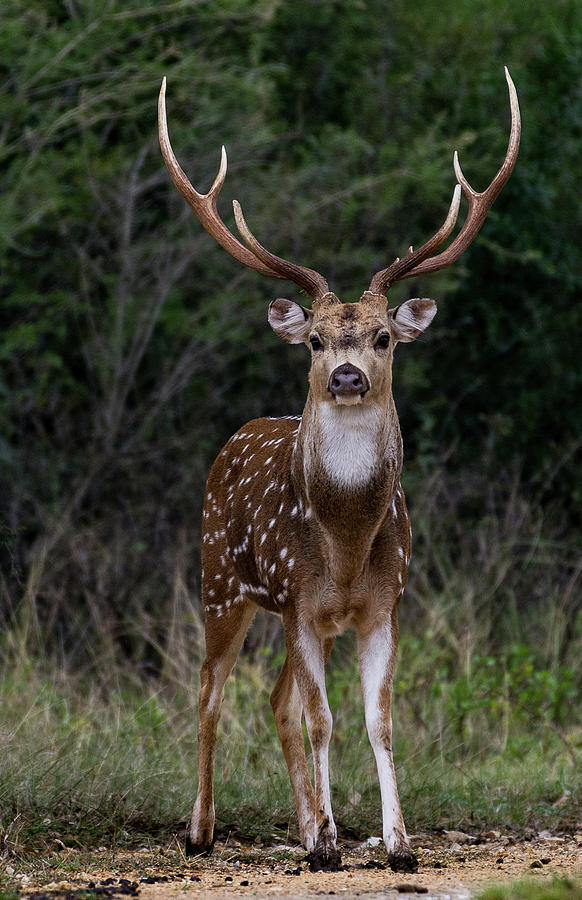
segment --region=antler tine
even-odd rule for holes
[[[445,222],[432,238],[414,252],[410,247],[408,254],[402,259],[398,258],[388,267],[376,273],[370,283],[369,292],[376,294],[384,294],[393,283],[406,277],[409,270],[414,268],[429,256],[442,245],[451,233],[455,225],[459,210],[461,194],[461,186],[457,184],[454,190],[452,200]]]
[[[293,281],[303,289],[316,301],[321,300],[323,296],[329,292],[328,283],[319,273],[309,268],[298,265],[285,260],[275,255],[262,246],[250,230],[244,218],[240,204],[237,200],[233,200],[233,206],[236,223],[240,233],[247,246],[257,258],[283,278]]]
[[[469,207],[467,217],[459,233],[447,249],[433,257],[428,258],[435,247],[431,247],[428,254],[423,252],[430,241],[414,254],[406,258],[404,268],[395,264],[374,276],[370,288],[371,292],[376,281],[380,279],[385,291],[394,281],[439,270],[455,262],[467,248],[479,232],[491,207],[510,177],[517,159],[520,141],[521,123],[517,93],[507,67],[504,68],[508,87],[511,113],[511,129],[505,158],[499,170],[487,189],[480,193],[474,191],[462,172],[456,150],[454,156],[453,165],[458,184],[456,190],[461,187],[468,201]],[[422,260],[416,258],[416,253],[423,253]]]
[[[462,187],[469,204],[469,210],[465,223],[456,238],[447,249],[433,258],[426,260],[405,277],[439,270],[457,260],[470,244],[479,232],[491,207],[510,177],[516,162],[519,149],[521,130],[521,120],[517,93],[507,67],[504,68],[509,91],[511,114],[511,129],[505,158],[495,177],[487,189],[480,193],[473,190],[463,174],[458,159],[456,150],[454,156],[454,168],[457,179]]]
[[[160,148],[173,183],[192,209],[207,232],[238,261],[264,275],[275,278],[282,278],[286,277],[263,263],[234,236],[221,219],[216,206],[218,196],[226,178],[227,166],[226,152],[223,145],[219,171],[208,193],[203,195],[195,190],[179,164],[172,149],[168,131],[165,100],[166,80],[164,76],[159,94],[158,109],[158,123]]]

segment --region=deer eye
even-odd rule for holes
[[[310,340],[311,346],[314,351],[323,350],[323,345],[321,341],[317,335],[312,335],[309,340]]]
[[[390,334],[386,332],[387,333],[380,334],[376,342],[375,349],[388,349],[390,342]]]

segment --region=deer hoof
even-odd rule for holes
[[[410,873],[418,870],[418,861],[416,857],[408,847],[404,847],[388,854],[388,864],[393,871],[398,872],[406,872]]]
[[[209,844],[203,845],[194,843],[190,837],[191,836],[187,834],[185,844],[185,856],[197,856],[205,854],[209,855],[213,849],[214,841],[213,839]]]
[[[335,848],[325,849],[316,847],[316,849],[307,854],[306,860],[307,860],[311,872],[322,871],[340,871],[342,867],[341,853]]]

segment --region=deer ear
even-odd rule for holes
[[[436,302],[430,299],[412,299],[389,311],[392,319],[391,326],[394,335],[397,341],[406,342],[414,341],[431,323],[437,311]]]
[[[305,308],[294,302],[282,298],[278,298],[269,305],[268,321],[275,333],[290,343],[302,343],[307,341],[313,318],[313,312],[309,309]]]

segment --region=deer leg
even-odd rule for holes
[[[365,708],[365,716],[369,739],[375,755],[381,793],[383,828],[383,836],[388,854],[389,866],[396,871],[415,871],[418,865],[416,858],[410,849],[399,801],[393,760],[391,707],[393,674],[397,645],[397,622],[385,622],[368,633],[358,630],[358,651]]]
[[[302,718],[303,708],[299,691],[288,656],[270,698],[277,730],[288,769],[297,809],[301,842],[309,852],[315,849],[315,797],[307,766],[302,727]]]
[[[217,615],[216,610],[208,610],[206,620],[206,655],[201,671],[201,686],[199,698],[199,728],[198,735],[199,747],[198,790],[186,843],[186,854],[191,855],[212,848],[215,817],[213,794],[213,782],[216,735],[226,680],[232,670],[250,623],[256,610],[256,605],[244,598],[225,609],[226,605],[220,609],[221,615]]]
[[[302,726],[303,707],[299,690],[288,657],[284,665],[270,698],[277,730],[289,772],[297,810],[301,841],[304,847],[310,852],[315,849],[315,797],[307,766]],[[324,644],[324,656],[327,661],[333,645],[333,638]]]
[[[341,857],[336,846],[337,832],[332,812],[329,779],[329,746],[332,729],[332,718],[326,693],[324,667],[333,642],[322,642],[308,624],[295,621],[289,617],[284,623],[288,656],[300,695],[313,757],[315,813],[313,848],[307,856],[312,870],[338,868],[341,863]]]

